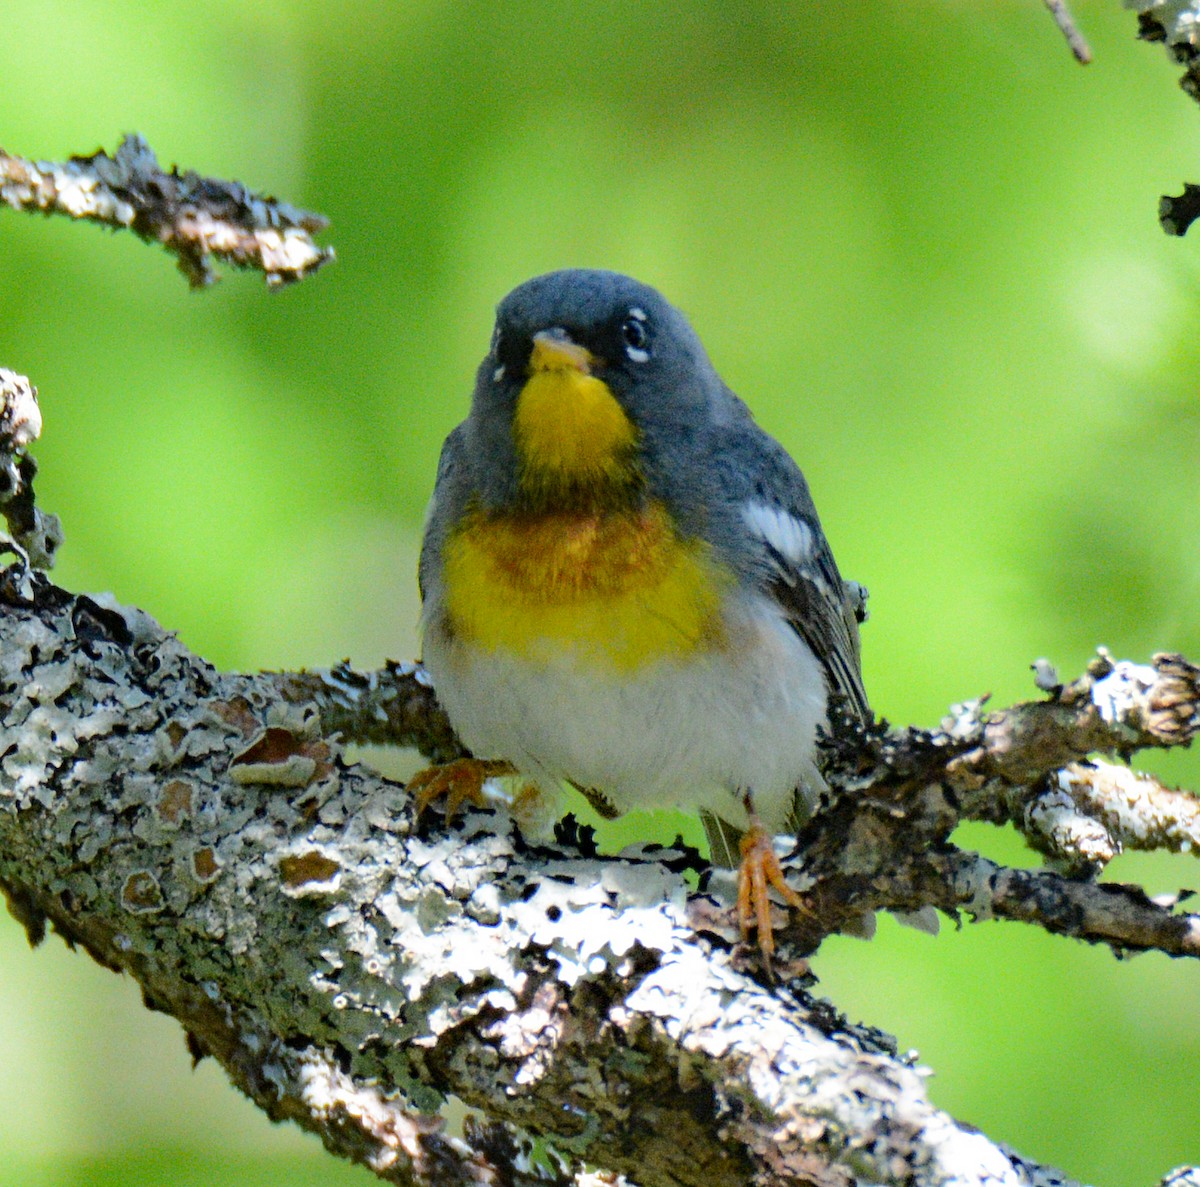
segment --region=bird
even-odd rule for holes
[[[472,756],[419,772],[409,783],[420,810],[444,796],[449,817],[492,776],[519,775],[527,792],[555,799],[564,782],[579,788],[604,816],[635,809],[680,808],[701,813],[715,864],[738,869],[737,918],[744,937],[754,931],[768,968],[773,949],[769,886],[795,909],[805,901],[785,880],[770,838],[804,822],[825,786],[816,746],[834,697],[864,723],[871,718],[860,663],[859,624],[865,617],[865,587],[842,580],[801,469],[722,380],[686,316],[649,285],[610,270],[566,269],[538,276],[518,286],[498,304],[489,350],[478,369],[469,412],[445,440],[426,517],[420,560],[422,662],[453,728]]]

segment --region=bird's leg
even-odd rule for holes
[[[769,888],[774,888],[792,908],[804,910],[806,905],[802,896],[787,884],[773,847],[772,838],[759,819],[754,809],[751,793],[746,791],[743,800],[751,825],[740,840],[741,859],[738,876],[737,913],[739,928],[744,938],[748,936],[752,927],[756,929],[759,949],[769,972],[774,951],[774,943],[770,912]]]
[[[489,778],[511,775],[517,773],[512,764],[505,760],[481,760],[473,758],[464,758],[426,768],[413,775],[408,782],[407,789],[415,800],[415,812],[417,820],[436,799],[446,797],[445,815],[447,823],[451,822],[466,803],[481,807],[487,805],[482,789],[484,782]]]

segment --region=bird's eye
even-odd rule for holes
[[[647,349],[648,333],[645,323],[644,318],[631,314],[623,322],[621,326],[621,333],[626,346],[626,352],[629,358],[638,362],[645,362],[650,357]]]

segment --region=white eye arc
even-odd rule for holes
[[[489,355],[494,359],[498,359],[502,338],[500,327],[498,323],[494,327],[489,347]],[[498,383],[503,380],[505,373],[504,363],[498,363],[492,374],[493,381]]]
[[[642,308],[634,307],[629,310],[620,330],[625,343],[626,356],[635,362],[643,363],[648,361],[650,353],[647,348],[648,334],[646,326],[647,316]]]

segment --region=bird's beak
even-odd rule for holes
[[[596,358],[587,349],[573,342],[565,330],[559,327],[551,327],[533,334],[529,365],[529,372],[574,370],[589,375]]]

